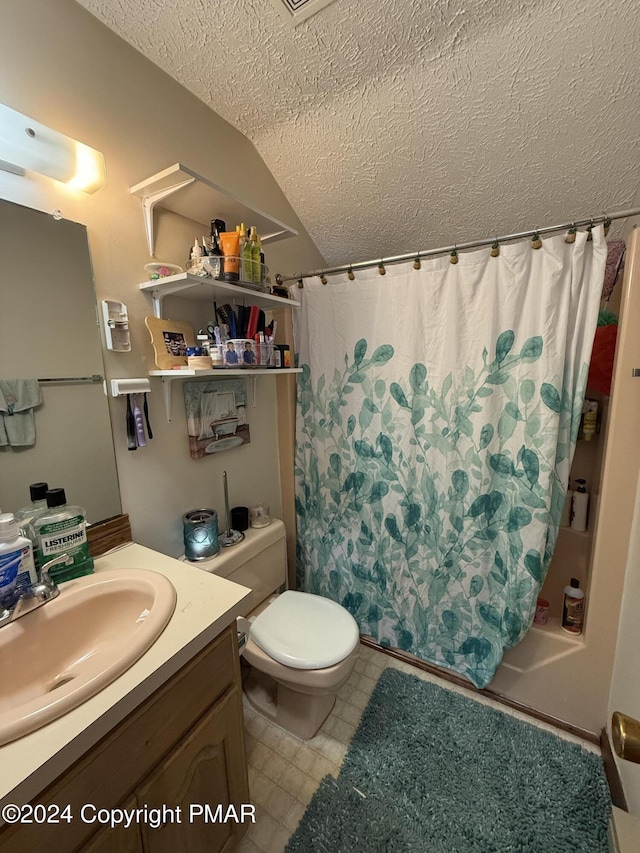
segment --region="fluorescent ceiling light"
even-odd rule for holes
[[[90,193],[97,191],[106,183],[104,156],[94,149],[45,126],[20,113],[0,104],[0,168],[23,175],[25,170],[33,171],[62,182],[74,188]]]

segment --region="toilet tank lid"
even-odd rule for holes
[[[345,659],[357,647],[359,640],[359,631],[357,623],[348,611],[339,604],[320,596],[302,592],[286,591],[277,597],[254,621],[251,630],[251,639],[265,652],[276,661],[290,667],[300,669],[320,669],[335,665]]]

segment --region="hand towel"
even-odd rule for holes
[[[42,403],[41,390],[37,379],[8,379],[0,381],[0,445],[23,446],[29,446],[35,444],[35,425],[34,408]]]

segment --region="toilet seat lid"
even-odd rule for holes
[[[284,591],[253,621],[250,635],[252,640],[273,659],[289,667],[300,669],[320,669],[332,666],[344,660],[359,644],[359,631],[357,623],[347,610],[335,602],[317,595],[293,591]]]

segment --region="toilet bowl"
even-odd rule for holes
[[[252,670],[242,685],[248,701],[259,712],[283,728],[305,739],[313,737],[334,707],[337,692],[353,672],[359,649],[359,632],[357,624],[349,612],[339,604],[318,595],[288,590],[274,595],[286,581],[286,551],[285,528],[281,521],[275,520],[267,527],[247,530],[245,541],[221,552],[217,557],[194,564],[199,568],[213,572],[250,588],[251,594],[244,604],[239,629],[247,636],[241,654]]]

